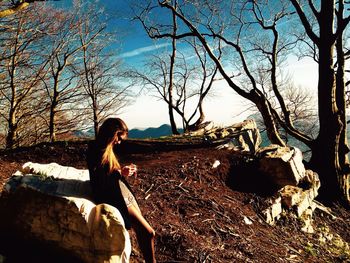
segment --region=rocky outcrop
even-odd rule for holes
[[[272,225],[283,215],[290,214],[301,219],[305,224],[302,230],[309,232],[313,232],[312,223],[312,214],[316,206],[314,201],[318,193],[320,186],[320,181],[317,174],[310,170],[306,170],[304,166],[302,153],[298,148],[289,146],[283,147],[274,144],[260,148],[261,140],[259,131],[254,120],[246,120],[246,121],[222,128],[213,128],[205,130],[203,134],[207,140],[221,143],[217,148],[238,151],[247,153],[248,162],[252,163],[254,170],[250,170],[245,167],[239,167],[245,172],[241,175],[235,175],[235,179],[232,179],[232,184],[239,185],[244,188],[255,191],[257,183],[259,187],[268,189],[257,189],[262,193],[270,193],[270,189],[277,192],[270,200],[269,207],[261,212],[264,215],[266,222]],[[217,167],[216,162],[212,167]]]
[[[245,121],[228,127],[208,130],[205,134],[210,140],[222,140],[223,142],[218,148],[247,152],[251,162],[255,170],[243,169],[244,174],[236,176],[235,184],[240,183],[248,189],[256,189],[255,183],[260,185],[257,187],[267,187],[268,189],[259,189],[260,192],[267,193],[270,188],[277,192],[270,200],[268,208],[262,211],[264,217],[266,222],[272,225],[283,215],[290,214],[301,219],[305,224],[302,230],[309,232],[313,232],[312,223],[312,214],[315,207],[314,200],[318,194],[318,190],[320,187],[320,181],[317,174],[310,170],[306,170],[304,166],[302,153],[298,148],[289,146],[283,147],[274,144],[260,148],[261,138],[255,122],[252,120]]]
[[[299,184],[300,180],[305,176],[305,168],[302,161],[303,160],[302,153],[298,148],[292,147],[283,147],[276,145],[270,145],[270,146],[261,148],[257,151],[256,155],[259,161],[259,170],[266,176],[271,180],[271,182],[280,188],[287,185],[291,185],[295,186]]]
[[[303,231],[311,233],[313,232],[312,221],[312,216],[313,212],[316,207],[314,201],[318,193],[320,186],[320,181],[317,173],[310,170],[306,170],[302,161],[303,160],[301,151],[294,147],[282,147],[275,145],[271,145],[268,147],[262,148],[257,151],[259,169],[269,180],[273,184],[279,188],[279,190],[275,197],[271,199],[271,205],[266,209],[263,212],[266,222],[272,225],[280,218],[282,214],[291,214],[299,218],[304,222]]]
[[[318,194],[318,190],[320,187],[320,183],[318,175],[314,172],[310,170],[306,170],[306,174],[300,183],[300,186],[287,185],[281,188],[278,192],[274,198],[271,198],[271,204],[268,208],[263,211],[266,221],[267,222],[272,225],[280,218],[282,214],[292,214],[297,217],[303,220],[305,224],[303,230],[307,232],[312,232],[312,213],[317,206],[316,205],[315,198]]]
[[[221,128],[214,128],[206,131],[204,135],[208,140],[222,140],[222,144],[217,148],[226,148],[230,150],[234,150],[243,151],[254,153],[259,147],[261,143],[261,138],[260,133],[258,129],[254,120],[246,120],[244,121],[227,127]]]
[[[131,251],[130,237],[124,226],[124,222],[119,211],[115,208],[106,204],[95,205],[91,200],[91,190],[88,180],[78,180],[74,178],[86,179],[87,170],[80,170],[55,164],[43,165],[28,163],[24,165],[25,174],[13,176],[7,183],[0,197],[0,205],[1,215],[0,219],[1,237],[17,238],[19,243],[23,241],[28,242],[34,242],[49,250],[60,251],[61,255],[65,255],[83,262],[128,262]],[[38,174],[26,174],[33,171]]]

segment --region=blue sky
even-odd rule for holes
[[[141,67],[150,54],[158,53],[171,45],[164,41],[155,41],[150,39],[147,35],[139,22],[132,22],[130,19],[132,15],[128,0],[100,0],[100,3],[106,7],[106,14],[116,17],[109,24],[111,30],[115,29],[119,33],[120,38],[116,47],[119,51],[117,56],[123,60],[125,64],[136,68]],[[252,106],[241,98],[223,81],[219,81],[213,88],[215,96],[207,99],[204,103],[206,114],[206,121],[212,121],[218,126],[229,125],[243,120],[252,113],[245,110]],[[149,94],[145,94],[134,98],[133,102],[120,113],[119,117],[123,118],[128,124],[129,128],[136,128],[157,127],[165,123],[169,123],[166,103],[158,100]],[[315,85],[317,73],[313,61],[299,61],[291,59],[288,71],[293,75],[297,85],[301,85],[310,87]],[[68,7],[72,4],[72,0],[61,0],[57,5]],[[177,117],[178,125],[182,124]]]
[[[149,38],[140,24],[134,21],[131,21],[132,15],[132,11],[129,5],[129,0],[99,0],[100,4],[105,7],[105,12],[107,16],[112,17],[108,26],[109,30],[117,32],[117,47],[119,57],[125,59],[128,64],[135,65],[143,60],[145,54],[148,54],[153,51],[166,45],[156,43]],[[69,8],[72,4],[73,0],[59,0],[61,1],[51,2],[60,7]]]

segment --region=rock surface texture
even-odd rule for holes
[[[287,185],[291,185],[295,186],[299,184],[299,182],[305,175],[305,168],[302,161],[303,160],[302,153],[298,148],[292,147],[283,147],[276,145],[271,145],[266,147],[261,148],[257,151],[257,155],[259,160],[259,170],[265,174],[274,184],[281,188]]]
[[[222,140],[225,142],[218,148],[226,148],[229,150],[236,150],[254,153],[259,147],[261,143],[261,138],[260,133],[254,120],[246,120],[244,121],[227,127],[221,128],[214,128],[206,131],[204,135],[211,140]]]
[[[318,190],[320,187],[320,181],[317,173],[310,170],[306,170],[302,161],[303,159],[301,151],[297,148],[293,147],[283,147],[276,145],[270,145],[270,146],[259,149],[256,154],[259,161],[259,169],[269,180],[273,184],[279,189],[276,197],[271,199],[271,206],[263,211],[266,220],[269,224],[273,224],[280,218],[282,214],[291,213],[295,216],[301,219],[304,223],[303,231],[311,233],[313,232],[312,223],[312,214],[316,207],[314,200],[318,194]]]
[[[13,239],[18,239],[18,242],[36,242],[46,249],[58,252],[58,255],[64,255],[69,258],[73,258],[78,262],[128,262],[131,251],[130,237],[124,226],[123,218],[117,209],[107,204],[100,204],[96,205],[91,201],[91,191],[86,170],[81,170],[52,163],[47,165],[27,163],[23,167],[24,176],[18,173],[9,180],[0,198],[0,207],[2,216],[0,218],[1,234],[2,238],[9,237]]]

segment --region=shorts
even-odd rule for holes
[[[139,210],[140,210],[135,198],[126,185],[120,180],[119,179],[119,183],[122,195],[124,199],[126,206],[128,207],[132,205],[138,209]]]

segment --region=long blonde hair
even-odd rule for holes
[[[109,169],[109,172],[114,172],[112,171],[120,170],[120,164],[118,159],[113,150],[114,146],[114,142],[118,139],[119,134],[128,132],[128,128],[123,120],[119,118],[109,118],[104,121],[99,130],[96,140],[98,146],[102,152],[101,161],[101,165],[108,165]]]

